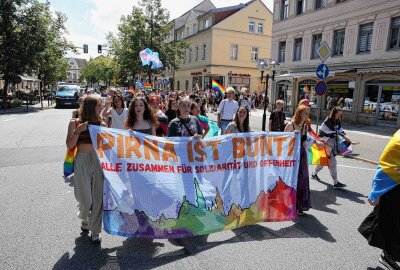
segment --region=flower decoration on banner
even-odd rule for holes
[[[152,64],[151,65],[151,69],[155,69],[163,67],[163,65],[159,58],[159,56],[158,52],[154,52],[148,48],[146,48],[146,49],[140,52],[139,55],[141,59],[142,63],[143,66]]]

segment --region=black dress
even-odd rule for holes
[[[381,196],[379,203],[361,224],[358,230],[368,241],[369,245],[380,248],[380,249],[384,250],[393,257],[396,261],[400,261],[400,185],[398,185]]]

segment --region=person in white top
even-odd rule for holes
[[[234,116],[237,111],[239,107],[238,102],[234,100],[235,92],[234,88],[230,87],[226,88],[226,93],[228,98],[221,101],[218,108],[217,113],[218,111],[217,119],[218,117],[218,125],[221,129],[221,134],[224,134],[224,132],[229,123],[233,121]]]
[[[111,117],[111,125],[108,127],[119,129],[124,129],[125,119],[126,121],[128,111],[125,107],[124,99],[122,95],[118,93],[113,97],[111,107],[102,115],[105,117]]]

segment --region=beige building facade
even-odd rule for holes
[[[301,99],[306,98],[310,99],[313,109],[313,115],[319,109],[324,117],[335,106],[341,106],[344,111],[345,121],[370,125],[379,125],[400,126],[399,106],[400,100],[400,0],[282,0],[274,0],[274,7],[272,53],[272,58],[276,59],[281,63],[273,84],[272,100],[281,99],[285,100],[285,109],[292,113]],[[315,84],[319,81],[314,70],[321,62],[315,50],[324,40],[332,51],[332,56],[325,61],[330,71],[329,75],[325,80],[328,86],[328,92],[318,100],[315,90]]]
[[[271,11],[265,6],[261,0],[253,0],[245,4],[217,9],[210,1],[206,0],[174,21],[175,25],[172,36],[178,40],[184,40],[189,46],[178,70],[173,73],[174,83],[174,88],[181,90],[192,90],[198,88],[202,90],[210,89],[213,79],[225,87],[230,85],[239,90],[243,87],[250,87],[250,91],[257,91],[260,84],[260,73],[257,69],[257,62],[259,58],[269,58],[271,49],[272,15]]]

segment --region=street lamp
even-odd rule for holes
[[[264,71],[270,68],[272,68],[273,73],[272,76],[272,81],[274,81],[275,73],[275,67],[280,64],[275,60],[271,59],[259,59],[259,61],[257,65],[258,70],[262,71],[261,72],[261,85],[263,82],[263,77]],[[262,131],[266,131],[266,118],[267,102],[267,98],[269,77],[269,73],[267,73],[266,76],[265,88],[264,92],[263,109],[264,109],[262,123]],[[268,60],[271,60],[270,64],[268,64]]]
[[[274,85],[275,78],[276,68],[280,65],[278,61],[274,60],[273,59],[270,63],[271,68],[272,72],[272,76],[271,80],[272,78],[271,91],[271,97],[274,96],[275,100],[276,95],[275,90],[275,83]],[[272,92],[274,92],[274,93],[272,96]]]

